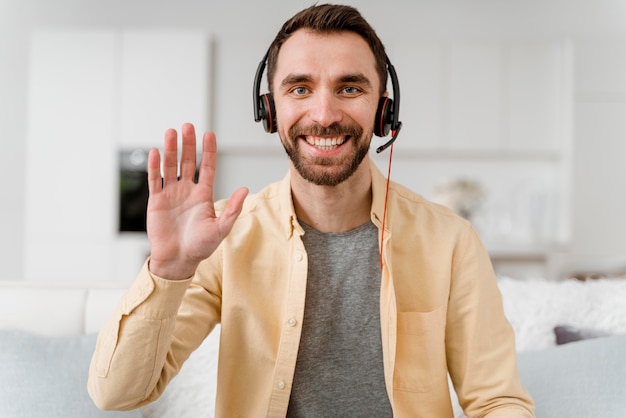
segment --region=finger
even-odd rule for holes
[[[155,148],[150,150],[148,157],[148,186],[150,195],[157,193],[162,190],[162,186],[163,184],[161,174],[160,159],[160,155],[159,151]]]
[[[196,168],[196,136],[194,126],[191,124],[187,123],[182,126],[182,150],[180,166],[180,175],[181,179],[194,180]]]
[[[219,226],[220,234],[223,238],[230,232],[237,218],[242,210],[244,200],[248,193],[248,188],[242,187],[235,191],[231,196],[224,210],[219,217]]]
[[[210,131],[206,131],[203,137],[202,155],[201,157],[199,177],[198,182],[209,186],[211,190],[213,190],[216,167],[216,141],[215,134]]]
[[[177,181],[178,174],[177,149],[177,132],[173,129],[168,129],[165,134],[164,142],[163,163],[163,181],[165,187],[169,183],[173,183]]]

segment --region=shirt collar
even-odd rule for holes
[[[303,235],[304,231],[298,222],[295,212],[291,191],[291,185],[290,172],[287,173],[279,185],[279,193],[281,217],[287,238],[291,238],[295,232],[299,235]],[[382,226],[386,194],[386,186],[387,180],[374,162],[370,158],[370,169],[372,181],[372,196],[371,219],[374,224],[379,228]]]
[[[370,168],[372,180],[372,196],[371,219],[374,224],[379,228],[382,226],[385,207],[385,203],[387,191],[387,180],[375,163],[370,158]],[[384,221],[388,224],[388,219]]]
[[[291,180],[290,173],[289,170],[279,185],[280,216],[287,238],[291,238],[295,232],[299,235],[303,235],[304,232],[297,220],[291,192]]]

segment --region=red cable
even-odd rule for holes
[[[390,180],[393,150],[393,142],[390,147],[388,169],[386,186],[385,195],[385,199],[383,215],[382,228],[380,247],[380,266],[382,272],[383,266],[383,246],[385,231],[385,226],[387,210],[387,203]],[[392,135],[396,133],[394,132]]]

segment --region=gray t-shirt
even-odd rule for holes
[[[380,320],[380,271],[377,227],[369,222],[359,228],[343,233],[322,233],[302,223],[305,232],[303,239],[308,256],[308,268],[307,289],[303,327],[287,417],[393,417],[384,381]]]

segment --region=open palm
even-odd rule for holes
[[[216,144],[215,135],[211,132],[206,132],[203,137],[202,154],[198,180],[195,184],[196,160],[196,135],[193,125],[185,124],[182,128],[182,151],[180,159],[180,174],[179,169],[177,142],[177,132],[171,128],[165,134],[162,169],[163,175],[161,177],[161,159],[158,149],[151,149],[148,161],[148,178],[149,196],[147,212],[147,231],[151,249],[150,270],[158,276],[169,279],[184,279],[191,276],[201,261],[211,255],[230,231],[242,208],[243,201],[248,192],[246,188],[241,188],[233,193],[225,209],[218,218],[215,212],[213,201],[213,193],[216,164]]]

